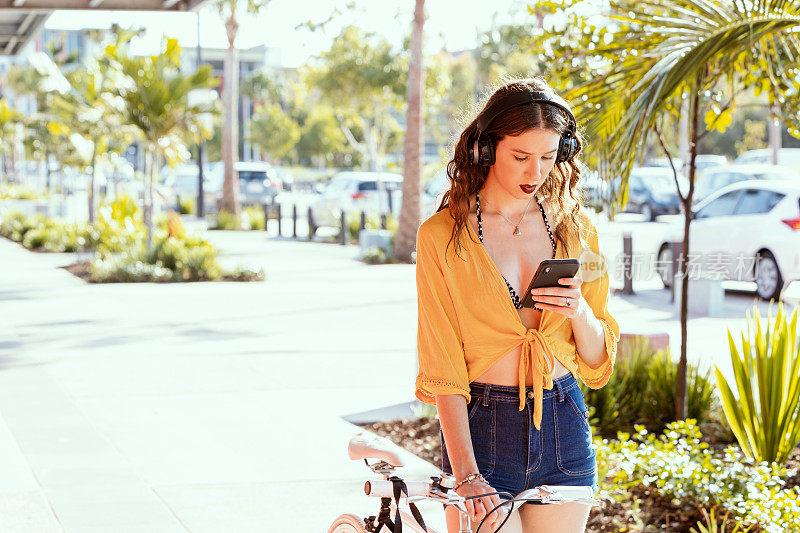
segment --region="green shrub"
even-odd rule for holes
[[[731,511],[726,512],[719,523],[715,515],[715,508],[712,507],[710,513],[704,508],[701,509],[704,518],[704,522],[697,522],[697,530],[694,527],[690,528],[690,533],[745,533],[751,529],[751,527],[744,528],[740,521],[735,522],[727,517]]]
[[[243,214],[245,221],[245,226],[252,230],[264,230],[265,226],[265,216],[263,208],[256,206],[251,206],[244,209]]]
[[[595,438],[599,471],[604,474],[605,483],[601,492],[613,497],[629,497],[628,489],[640,485],[650,488],[681,505],[707,508],[717,506],[730,512],[732,519],[749,525],[756,524],[769,532],[784,532],[787,524],[800,523],[800,487],[786,488],[787,470],[779,464],[755,461],[751,458],[743,457],[735,446],[727,446],[722,452],[715,452],[701,440],[702,434],[693,419],[670,423],[661,435],[650,434],[643,426],[637,425],[634,434],[619,432],[617,440]]]
[[[49,193],[45,190],[39,191],[29,188],[17,185],[7,184],[0,184],[0,200],[6,199],[27,200],[33,200],[41,198],[47,198]]]
[[[29,217],[19,211],[12,211],[5,214],[0,222],[0,234],[16,242],[22,242],[27,232],[37,227],[43,218],[40,214],[38,219],[35,217]]]
[[[105,217],[123,223],[129,218],[132,222],[141,222],[141,213],[133,198],[126,194],[120,194],[108,205],[110,212],[106,211]],[[102,215],[104,205],[100,210]]]
[[[646,427],[651,431],[660,431],[670,422],[675,421],[675,410],[677,394],[678,364],[672,361],[669,351],[663,350],[655,353],[650,360],[648,367],[647,393],[645,399],[643,413]],[[715,405],[714,385],[710,377],[711,371],[701,374],[698,365],[688,363],[686,380],[687,386],[687,414],[689,418],[704,421],[709,419],[711,411]]]
[[[734,397],[732,389],[719,369],[715,369],[718,384],[722,394],[724,413],[743,451],[749,456],[758,460],[784,462],[800,439],[800,345],[797,332],[798,309],[794,310],[791,320],[787,320],[780,303],[774,325],[769,315],[767,319],[766,330],[762,330],[758,309],[754,305],[755,330],[751,336],[750,312],[747,313],[747,334],[741,333],[742,344],[741,355],[729,330],[728,336],[738,397]]]
[[[386,253],[383,248],[376,246],[372,246],[365,250],[361,258],[362,261],[369,264],[393,264],[399,262],[391,255]]]
[[[262,281],[266,278],[263,269],[255,270],[249,267],[243,266],[237,266],[234,270],[226,273],[226,277],[231,281]]]
[[[438,411],[436,405],[428,404],[418,400],[411,404],[411,409],[414,414],[417,418],[438,418]]]
[[[345,222],[348,229],[348,236],[351,242],[359,240],[361,213],[355,211],[345,212]],[[382,229],[380,216],[365,215],[365,220],[364,229]],[[398,223],[397,218],[390,214],[386,214],[386,229],[392,231],[392,240],[396,234],[398,227]]]
[[[208,229],[217,230],[241,230],[242,226],[241,222],[234,214],[227,211],[220,211],[212,221],[212,222]]]
[[[142,252],[131,250],[106,257],[98,257],[91,262],[91,279],[96,282],[129,282],[152,281],[171,281],[175,278],[173,271],[160,265],[145,263],[142,259]]]
[[[94,282],[131,282],[200,281],[219,280],[227,277],[235,281],[260,281],[264,279],[264,270],[255,271],[244,267],[238,267],[232,272],[225,271],[219,264],[217,258],[219,252],[208,242],[203,239],[195,237],[180,238],[168,235],[164,230],[157,230],[150,252],[145,251],[143,243],[121,253],[103,256],[99,255],[91,264],[91,277]]]
[[[644,424],[652,431],[661,431],[667,423],[674,420],[675,406],[675,393],[677,385],[677,364],[672,362],[668,350],[655,350],[645,336],[637,336],[620,344],[612,376],[608,383],[600,389],[591,389],[581,384],[588,404],[594,407],[595,414],[589,421],[602,436],[611,437],[618,431],[629,431],[637,424]],[[687,390],[691,392],[688,398],[688,416],[704,421],[710,417],[711,412],[716,405],[712,387],[706,375],[701,375],[696,365],[689,363],[687,367]]]
[[[192,197],[187,196],[185,197],[180,197],[178,202],[179,206],[179,214],[185,214],[192,215],[196,214],[196,200]]]

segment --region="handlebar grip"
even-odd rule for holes
[[[393,485],[391,481],[383,480],[371,480],[365,482],[364,490],[367,496],[380,497],[393,497]],[[431,484],[427,482],[415,481],[411,481],[406,483],[409,498],[410,496],[428,496],[430,492],[430,488]],[[405,494],[401,493],[401,496],[405,497]]]

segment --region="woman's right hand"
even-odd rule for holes
[[[497,494],[493,494],[480,498],[473,498],[465,501],[465,505],[473,527],[476,528],[483,518],[502,501]],[[462,484],[455,492],[461,496],[466,497],[495,492],[497,491],[488,484],[477,480],[471,482]],[[489,527],[488,531],[493,531],[496,529],[505,518],[508,510],[506,506],[502,506],[493,512],[485,522],[481,532],[486,531],[484,528]]]

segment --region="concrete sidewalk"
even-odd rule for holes
[[[411,400],[416,369],[416,295],[413,265],[366,265],[356,261],[358,247],[270,239],[262,232],[211,232],[210,239],[228,253],[227,260],[264,267],[268,279],[264,283],[86,284],[57,267],[71,262],[69,255],[35,254],[0,238],[0,531],[6,532],[321,531],[340,513],[376,514],[379,502],[362,496],[363,482],[371,476],[363,463],[347,459],[346,444],[360,429],[342,420],[343,416]],[[622,326],[670,331],[673,350],[679,347],[678,325],[664,291],[652,290],[629,297],[614,296],[611,309]],[[689,324],[690,358],[708,364],[728,359],[725,326],[742,327],[745,306],[753,296],[728,295],[729,319],[694,319]],[[400,474],[410,479],[425,479],[437,469],[404,451],[408,466]],[[444,530],[441,506],[422,506],[427,523]]]

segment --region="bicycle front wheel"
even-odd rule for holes
[[[328,530],[328,533],[368,533],[364,525],[364,521],[355,515],[351,514],[343,514],[336,519]]]

